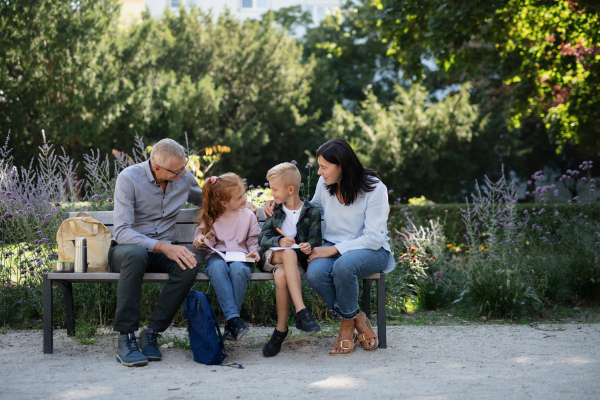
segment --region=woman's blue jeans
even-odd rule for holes
[[[234,262],[227,263],[221,258],[215,254],[208,258],[204,272],[209,278],[211,283],[214,288],[226,321],[235,317],[240,317],[240,312],[243,301],[252,272],[252,263]]]
[[[333,312],[345,319],[352,319],[360,312],[358,303],[359,289],[358,279],[368,276],[375,273],[384,271],[387,265],[389,253],[383,247],[378,250],[369,250],[365,249],[355,250],[348,253],[327,258],[317,258],[309,263],[306,275],[309,285],[322,297]],[[324,246],[331,246],[334,244],[325,242]]]

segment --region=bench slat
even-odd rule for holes
[[[175,229],[174,240],[176,240],[182,244],[188,244],[193,242],[194,233],[195,233],[196,226],[192,224],[177,224]],[[112,237],[114,237],[114,231],[115,229],[113,225],[105,225],[110,232]]]
[[[59,280],[73,282],[78,282],[111,283],[118,282],[120,273],[74,273],[54,272],[47,274],[47,278],[51,280]],[[145,273],[143,279],[144,282],[164,282],[168,281],[168,273]],[[264,272],[253,272],[250,279],[252,281],[266,281],[273,280],[273,274]],[[203,273],[197,273],[196,282],[209,281],[208,276]],[[362,279],[379,279],[381,274],[379,273],[375,273]]]
[[[182,209],[177,216],[176,223],[179,224],[195,224],[197,220],[198,216],[198,209]],[[83,211],[92,217],[102,223],[108,227],[113,225],[113,221],[114,211]],[[79,212],[66,212],[66,218],[75,217]]]
[[[179,224],[196,224],[198,217],[198,209],[182,209],[177,216],[176,223]],[[113,225],[113,221],[114,211],[84,211],[92,217],[105,225],[110,229]],[[265,219],[262,207],[259,207],[260,216],[259,220],[263,223]],[[66,212],[66,218],[75,217],[79,212]]]

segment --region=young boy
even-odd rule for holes
[[[267,174],[267,179],[271,188],[271,193],[276,204],[272,217],[266,220],[259,235],[259,244],[265,256],[260,258],[265,260],[263,270],[267,272],[273,272],[276,286],[276,296],[278,323],[270,339],[263,348],[263,356],[272,357],[279,353],[282,344],[288,332],[287,321],[291,299],[296,311],[296,327],[306,333],[313,333],[319,331],[320,327],[313,319],[302,298],[301,275],[306,271],[308,256],[314,247],[322,245],[321,222],[320,212],[309,202],[299,197],[299,191],[301,180],[300,174],[296,166],[290,163],[282,163],[270,169]],[[296,244],[295,248],[276,250],[271,250],[272,247],[290,247]]]

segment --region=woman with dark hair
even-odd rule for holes
[[[317,150],[318,172],[320,176],[312,202],[321,213],[323,220],[323,231],[324,245],[313,249],[308,260],[307,278],[310,286],[323,298],[334,313],[342,317],[342,321],[337,341],[330,352],[331,355],[345,355],[351,353],[357,340],[365,350],[375,350],[378,345],[378,340],[364,312],[360,312],[358,304],[359,288],[358,279],[379,272],[389,272],[395,268],[395,262],[391,252],[387,235],[387,220],[389,212],[388,193],[387,189],[374,171],[363,167],[355,153],[346,141],[339,139],[334,139],[325,143]]]
[[[337,341],[329,353],[333,355],[346,355],[353,351],[357,340],[365,350],[375,350],[378,345],[378,340],[365,313],[359,310],[358,302],[359,290],[358,279],[380,272],[391,272],[395,267],[395,262],[391,252],[387,235],[387,220],[389,212],[388,194],[387,189],[374,171],[363,167],[355,153],[346,141],[339,139],[333,139],[323,144],[317,151],[320,177],[311,203],[319,210],[323,219],[322,228],[323,246],[314,247],[308,258],[309,263],[306,274],[310,286],[323,298],[335,315],[342,316],[342,321]],[[271,216],[274,203],[268,201],[265,205],[265,213]]]

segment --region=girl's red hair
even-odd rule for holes
[[[202,234],[205,235],[211,230],[214,223],[226,210],[222,203],[230,201],[232,197],[238,189],[245,191],[246,187],[244,182],[236,173],[226,173],[214,179],[207,179],[203,187],[203,199],[199,217],[197,221],[199,225],[203,225]]]

